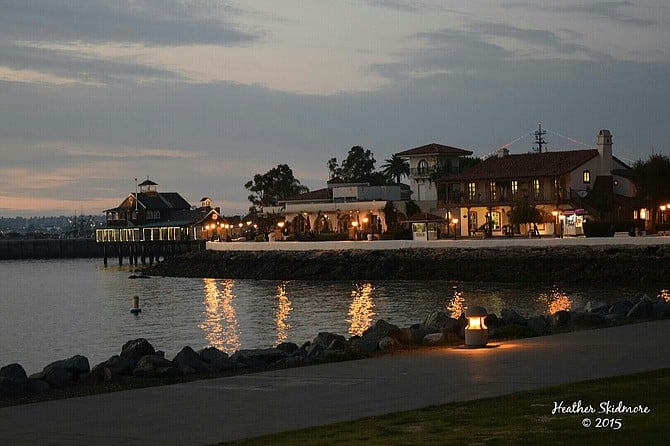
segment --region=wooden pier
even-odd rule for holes
[[[104,265],[108,265],[109,258],[118,258],[119,265],[123,265],[124,258],[127,257],[130,265],[144,264],[158,262],[170,256],[192,251],[200,251],[205,249],[205,240],[166,240],[162,241],[141,241],[111,242],[99,243],[102,247],[102,253]]]

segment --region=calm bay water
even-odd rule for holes
[[[41,370],[47,363],[79,354],[88,357],[92,366],[118,353],[127,340],[144,336],[170,359],[186,344],[196,349],[212,345],[229,352],[242,348],[270,347],[285,340],[301,344],[321,331],[331,331],[347,336],[360,333],[380,318],[403,327],[419,322],[432,310],[450,310],[458,314],[467,305],[480,305],[499,315],[502,308],[513,308],[524,316],[547,314],[559,309],[579,308],[591,299],[614,301],[623,298],[635,298],[642,292],[656,296],[664,290],[563,288],[543,285],[522,287],[508,284],[468,283],[436,280],[430,282],[385,280],[352,282],[227,280],[217,279],[167,278],[129,279],[132,267],[103,267],[100,260],[78,259],[70,260],[0,261],[0,366],[15,362],[21,363],[29,374]],[[142,311],[137,317],[130,314],[134,294],[140,296]]]

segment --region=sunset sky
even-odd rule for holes
[[[471,150],[480,157],[535,129],[538,121],[554,132],[547,135],[550,150],[584,148],[558,136],[556,132],[594,146],[598,129],[608,128],[614,136],[614,155],[625,161],[645,159],[652,153],[670,153],[670,4],[665,0],[613,1],[416,1],[408,0],[310,1],[124,0],[0,0],[0,216],[96,214],[115,206],[147,176],[158,183],[161,191],[181,193],[192,204],[209,195],[225,215],[245,212],[250,205],[243,183],[281,163],[287,163],[301,182],[313,190],[325,186],[329,158],[343,159],[354,144],[372,150],[379,166],[395,152],[433,142]],[[533,138],[527,138],[509,147],[512,153],[529,152]]]

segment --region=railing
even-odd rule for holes
[[[540,194],[524,194],[520,193],[512,194],[508,193],[502,194],[499,193],[494,196],[490,194],[478,194],[471,196],[466,193],[448,193],[446,197],[438,197],[438,204],[443,206],[448,205],[462,205],[485,206],[513,205],[523,199],[527,199],[530,204],[538,204],[564,202],[569,201],[559,197],[557,198],[556,194],[552,191],[540,191]]]

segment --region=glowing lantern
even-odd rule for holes
[[[483,347],[487,345],[488,341],[488,329],[485,324],[485,319],[487,315],[486,309],[480,306],[477,306],[466,309],[465,314],[468,321],[468,324],[465,329],[465,347]]]

